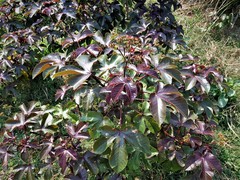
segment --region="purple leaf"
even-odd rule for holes
[[[88,133],[84,132],[81,132],[87,128],[87,125],[82,122],[80,122],[77,126],[71,125],[67,125],[66,129],[67,129],[68,134],[73,138],[78,139],[88,139],[89,137]]]
[[[74,59],[83,54],[88,51],[87,50],[85,47],[80,47],[78,48],[74,51],[72,52],[71,57]]]
[[[190,137],[190,144],[193,149],[194,147],[195,149],[196,145],[201,146],[202,145],[202,141],[200,137]]]
[[[178,81],[178,82],[183,83],[183,82],[180,71],[177,70],[177,66],[171,64],[171,61],[168,59],[163,59],[161,63],[157,66],[157,69],[160,71],[162,79],[168,83],[171,84],[172,82],[172,78],[173,78]]]
[[[120,76],[113,78],[106,87],[101,90],[101,93],[106,93],[108,94],[106,98],[107,102],[110,102],[111,98],[113,102],[117,102],[119,100],[124,100],[126,104],[131,103],[132,103],[137,96],[137,87],[135,83],[133,82],[131,78],[125,78]]]
[[[55,101],[56,101],[60,98],[62,101],[64,97],[64,96],[67,91],[68,89],[69,91],[69,87],[66,85],[59,87],[62,89],[58,89],[55,95]]]
[[[131,64],[129,64],[128,67],[132,69],[138,73],[141,73],[155,78],[159,78],[158,73],[154,70],[144,64],[141,64],[136,67],[135,65]]]
[[[51,140],[44,140],[42,144],[43,148],[40,153],[40,158],[42,159],[46,159],[46,158],[51,151],[53,147],[53,138],[49,139]]]
[[[201,155],[202,157],[201,153],[197,152],[195,152],[194,155],[190,156],[187,160],[185,165],[185,169],[186,171],[190,171],[196,168],[196,167],[201,165],[202,162]]]
[[[205,135],[209,135],[212,136],[213,134],[213,130],[212,132],[211,127],[208,126],[208,125],[201,121],[197,121],[196,124],[196,130],[195,128],[193,132],[197,134]]]
[[[55,152],[56,156],[60,157],[59,158],[59,165],[61,168],[61,172],[64,174],[66,171],[66,169],[68,165],[68,161],[71,160],[77,160],[77,156],[78,156],[76,152],[74,150],[70,149],[66,149],[60,146],[56,148],[56,154]]]
[[[171,85],[167,85],[162,88],[160,88],[160,84],[156,93],[151,94],[150,98],[151,104],[151,109],[153,116],[156,121],[160,123],[160,125],[161,125],[165,118],[166,114],[165,102],[169,103],[170,104],[176,108],[184,117],[188,117],[188,107],[187,103],[185,99],[182,95],[175,87]]]
[[[15,157],[13,156],[15,155],[9,152],[4,148],[0,147],[0,159],[2,159],[2,165],[3,167],[7,167],[9,158],[11,157]]]
[[[102,52],[102,49],[99,45],[95,44],[91,44],[87,49],[88,52],[96,57]]]
[[[71,34],[71,36],[65,39],[62,43],[63,48],[65,48],[72,44],[76,42],[79,42],[87,38],[88,37],[94,36],[93,35],[93,34],[90,30],[86,30],[82,32],[76,35],[77,34]]]
[[[220,162],[212,153],[208,152],[207,152],[204,157],[205,157],[205,159],[210,166],[212,170],[213,169],[214,169],[218,171],[219,173],[222,172],[222,167]]]
[[[160,141],[158,145],[158,150],[161,152],[167,150],[175,150],[175,147],[174,138],[166,137],[168,138],[165,138],[161,140]]]
[[[202,179],[212,179],[212,178],[214,174],[214,170],[216,170],[219,172],[223,171],[220,163],[215,156],[211,153],[207,151],[206,151],[202,154],[199,152],[195,152],[194,155],[190,156],[187,161],[185,167],[186,171],[190,171],[195,169],[196,167],[201,165],[202,169],[201,168],[201,173],[200,175]]]
[[[157,96],[157,94],[151,94],[150,99],[150,105],[152,114],[154,119],[158,122],[159,126],[163,123],[166,117],[166,104],[162,99]]]

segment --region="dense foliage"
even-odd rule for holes
[[[134,178],[151,169],[156,164],[160,164],[168,172],[182,172],[195,170],[193,175],[202,179],[211,179],[216,171],[221,172],[221,165],[213,154],[211,146],[213,134],[217,124],[213,120],[218,110],[214,99],[207,94],[211,91],[211,85],[217,85],[221,88],[222,77],[214,67],[207,67],[195,63],[197,58],[187,55],[180,54],[180,49],[187,47],[183,40],[183,31],[174,18],[172,12],[181,6],[176,0],[159,0],[155,3],[146,5],[144,0],[130,0],[108,1],[101,0],[79,1],[56,0],[40,1],[7,0],[3,2],[0,7],[1,11],[0,22],[2,40],[1,45],[0,77],[1,87],[7,95],[11,93],[17,95],[16,89],[21,85],[22,79],[31,77],[35,80],[41,75],[45,78],[50,78],[65,83],[56,91],[55,100],[60,103],[56,105],[44,105],[39,102],[32,101],[27,105],[20,105],[21,110],[5,122],[4,136],[0,148],[0,153],[4,168],[8,168],[17,158],[21,159],[10,174],[15,179],[27,178],[34,179],[41,177],[47,179],[58,176],[63,176],[68,179],[115,179]],[[220,102],[220,108],[225,106],[224,97]]]

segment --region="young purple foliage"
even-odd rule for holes
[[[211,144],[209,140],[214,133],[215,124],[211,121],[215,114],[214,99],[208,94],[211,90],[211,84],[221,84],[222,77],[215,68],[202,66],[196,63],[197,59],[190,55],[179,55],[177,50],[186,47],[183,37],[182,27],[178,25],[171,9],[175,10],[181,6],[176,0],[160,0],[147,6],[145,0],[113,1],[94,0],[86,1],[64,1],[60,0],[18,1],[3,1],[0,7],[0,25],[1,29],[0,82],[2,87],[6,89],[13,89],[20,84],[19,79],[32,77],[33,81],[41,75],[45,78],[62,79],[65,84],[58,89],[54,99],[60,103],[54,106],[31,102],[27,108],[24,104],[20,106],[21,111],[5,122],[3,141],[0,145],[0,157],[5,168],[17,153],[23,163],[15,166],[14,178],[23,178],[34,179],[39,177],[47,179],[54,177],[59,173],[67,179],[86,179],[90,178],[105,179],[134,178],[138,176],[135,172],[143,173],[142,169],[151,169],[154,161],[164,166],[167,162],[175,163],[174,167],[169,167],[168,172],[177,172],[191,171],[201,165],[200,179],[211,179],[216,171],[221,172],[221,166],[211,150]],[[182,66],[181,61],[190,61],[190,65]]]

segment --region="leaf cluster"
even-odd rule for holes
[[[40,75],[44,78],[62,79],[64,83],[57,91],[55,97],[56,101],[63,100],[67,92],[71,92],[66,104],[62,103],[53,107],[31,102],[28,106],[20,105],[21,112],[6,121],[3,141],[0,145],[0,153],[4,168],[7,168],[9,160],[17,151],[20,155],[21,163],[14,168],[14,179],[20,179],[25,176],[29,179],[34,179],[40,176],[49,179],[60,172],[67,179],[108,178],[116,179],[123,178],[135,178],[137,174],[130,176],[135,170],[150,169],[155,162],[161,163],[175,162],[174,168],[170,167],[168,171],[190,171],[196,169],[197,177],[204,179],[211,179],[216,171],[221,172],[221,165],[212,152],[211,145],[211,140],[216,124],[213,119],[217,111],[214,101],[208,94],[211,89],[211,84],[221,85],[222,77],[214,67],[206,67],[196,63],[196,58],[188,55],[177,54],[176,49],[186,47],[183,37],[183,30],[177,23],[171,11],[181,6],[176,0],[161,0],[146,6],[145,1],[123,0],[110,2],[101,0],[81,1],[63,1],[57,0],[24,2],[26,1],[5,1],[1,6],[0,22],[5,25],[1,28],[2,36],[0,75],[1,85],[5,88],[15,83],[23,74],[31,75],[33,79]],[[189,65],[179,66],[179,62],[184,62]],[[56,166],[60,166],[61,172],[56,171]]]

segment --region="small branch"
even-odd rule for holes
[[[124,72],[124,78],[126,76],[127,64],[127,60],[125,56],[125,50],[124,48],[124,53],[122,53],[122,52],[119,48],[118,50],[124,59],[125,63]]]
[[[139,81],[146,77],[146,75],[142,76],[136,81]]]
[[[135,100],[141,101],[145,101],[149,102],[151,101],[147,99],[135,98]]]
[[[65,32],[72,38],[73,43],[76,42],[79,48],[81,47],[78,41],[75,41],[75,40],[72,34],[67,31],[64,25],[63,27],[62,27]],[[67,25],[63,20],[62,22],[67,26]]]
[[[92,75],[92,78],[98,83],[99,83],[100,86],[105,87],[104,83],[103,85],[102,82],[98,79],[99,78],[94,75]]]
[[[121,101],[120,110],[120,121],[119,122],[120,126],[122,126],[124,122],[123,121],[123,105]]]

